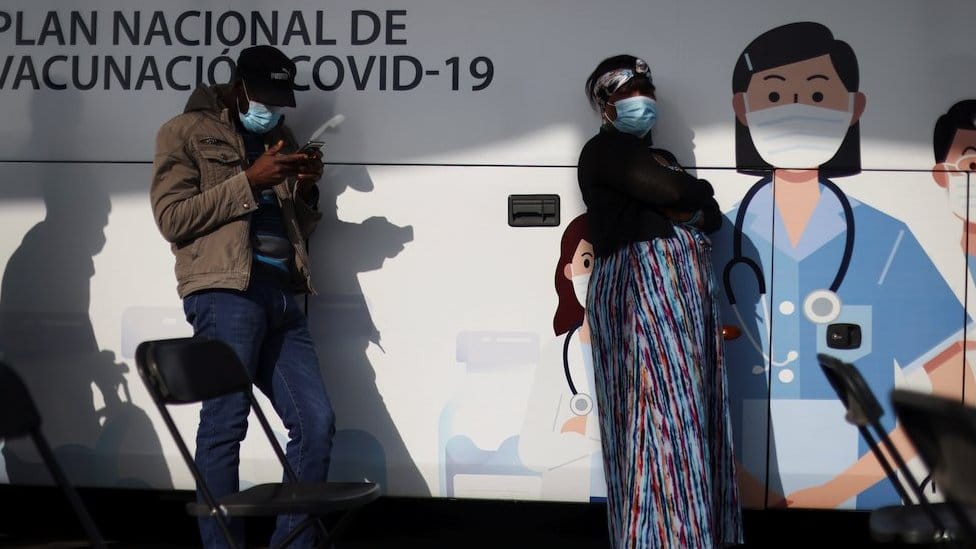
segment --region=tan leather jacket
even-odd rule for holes
[[[150,198],[155,220],[164,238],[172,244],[179,295],[183,297],[202,289],[246,289],[249,283],[253,258],[250,241],[250,220],[257,204],[245,174],[246,162],[244,143],[230,117],[235,115],[220,102],[220,97],[231,93],[229,85],[197,88],[191,96],[183,113],[164,124],[157,134]],[[288,236],[294,249],[291,278],[295,292],[313,293],[305,241],[321,217],[320,213],[296,195],[296,181],[290,180],[273,187],[279,199]],[[286,152],[298,148],[291,133],[282,123],[266,135],[265,143],[270,145],[283,138]]]

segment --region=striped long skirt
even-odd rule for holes
[[[677,226],[675,236],[630,244],[609,257],[596,259],[587,298],[608,493],[608,517],[612,548],[709,548],[742,542],[741,516],[735,474],[722,342],[717,307],[713,307],[714,290],[708,238],[698,231]]]

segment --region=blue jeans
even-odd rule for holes
[[[288,432],[287,459],[301,481],[326,481],[335,426],[334,413],[321,377],[318,361],[304,315],[292,295],[273,279],[258,277],[252,278],[249,288],[242,292],[231,290],[207,290],[194,293],[184,298],[184,311],[197,337],[224,341],[232,347],[248,370],[255,385],[268,397]],[[239,490],[239,447],[246,434],[249,403],[242,393],[204,401],[200,414],[195,461],[214,497],[219,498]],[[202,518],[199,522],[203,547],[226,547],[218,524],[212,518]],[[283,515],[278,517],[271,543],[276,544],[305,517],[296,515]],[[315,528],[306,530],[290,547],[307,547],[314,544]],[[244,547],[244,526],[240,520],[231,520],[231,532],[240,547]]]

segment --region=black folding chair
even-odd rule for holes
[[[15,371],[6,364],[0,363],[0,439],[30,437],[46,467],[64,494],[79,520],[92,546],[98,548],[105,548],[105,542],[76,491],[70,483],[56,459],[49,445],[40,430],[41,418],[25,385]]]
[[[355,511],[379,497],[379,488],[374,482],[351,483],[299,482],[254,395],[249,375],[233,350],[223,342],[189,338],[142,342],[135,351],[138,370],[194,478],[203,502],[188,503],[187,510],[190,515],[216,520],[228,544],[236,548],[228,526],[229,517],[270,516],[282,514],[300,514],[308,517],[292,530],[278,547],[288,546],[305,528],[318,528],[320,546],[328,547]],[[216,500],[207,486],[168,410],[166,405],[194,403],[236,392],[246,393],[252,409],[284,470],[286,482],[261,484]],[[319,518],[329,514],[342,514],[329,532]]]
[[[922,489],[908,468],[902,456],[891,441],[880,420],[884,412],[879,402],[855,366],[825,354],[817,354],[821,368],[846,409],[846,420],[857,427],[902,500],[903,505],[882,507],[872,511],[869,518],[869,527],[872,538],[881,543],[930,544],[952,543],[963,537],[964,531],[952,509],[946,504],[929,502]],[[886,458],[882,446],[892,460]],[[901,479],[896,473],[896,469],[901,472]],[[916,503],[912,503],[911,495],[915,497]]]
[[[970,510],[976,505],[976,408],[965,406],[958,400],[903,390],[896,390],[891,393],[895,412],[908,436],[932,474],[933,479],[945,494],[947,502],[959,523],[965,528],[967,539],[976,541],[976,514]]]

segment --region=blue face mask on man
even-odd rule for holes
[[[270,107],[262,103],[254,101],[250,99],[245,85],[244,89],[245,95],[248,99],[248,109],[246,113],[239,113],[239,117],[242,124],[246,130],[253,133],[262,134],[266,133],[276,126],[282,117],[282,113],[277,110],[277,107]]]
[[[616,111],[616,117],[612,124],[618,130],[641,138],[648,134],[656,122],[656,100],[640,95],[619,100],[613,104]]]

